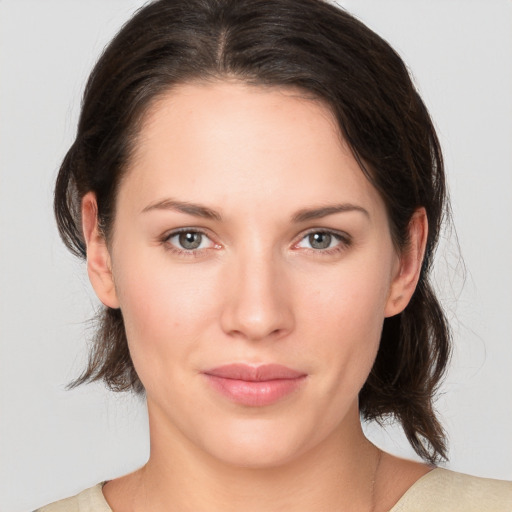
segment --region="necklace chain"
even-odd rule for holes
[[[375,489],[378,471],[379,469],[382,456],[382,452],[377,446],[377,458],[371,486],[371,506],[369,510],[369,512],[374,512],[376,505],[375,493]]]

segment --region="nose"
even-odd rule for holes
[[[221,316],[221,328],[230,336],[242,338],[253,341],[269,339],[275,340],[284,336],[293,330],[294,320],[292,301],[287,284],[287,279],[282,265],[269,255],[265,255],[260,253],[238,258],[236,262],[230,266],[225,288],[226,298]]]

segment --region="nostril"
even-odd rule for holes
[[[225,311],[221,321],[223,330],[230,336],[234,338],[243,338],[251,341],[274,340],[282,337],[293,328],[293,317],[291,313],[285,314],[281,312],[274,311],[272,315],[249,316],[239,309],[234,308],[230,311]]]
[[[267,254],[256,251],[247,251],[240,255],[230,268],[229,278],[223,283],[226,288],[226,300],[222,303],[221,324],[223,331],[232,337],[243,338],[256,341],[266,339],[273,340],[280,338],[293,328],[293,315],[291,298],[283,281],[287,276],[277,268],[278,263]]]

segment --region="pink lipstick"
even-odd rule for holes
[[[252,366],[245,364],[229,364],[205,371],[204,374],[214,389],[232,401],[241,405],[256,407],[269,405],[274,403],[296,391],[306,378],[306,374],[281,365],[271,364],[256,366]]]

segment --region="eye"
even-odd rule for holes
[[[331,249],[341,249],[349,245],[350,241],[349,237],[330,231],[313,231],[304,236],[294,247],[310,249],[318,251],[327,251]]]
[[[165,238],[166,243],[172,246],[173,249],[180,251],[187,252],[210,248],[216,246],[204,232],[191,229],[186,229],[172,233]]]
[[[320,232],[316,233],[309,234],[306,238],[311,248],[316,249],[326,249],[330,247],[333,241],[338,241],[329,233],[325,233]]]

